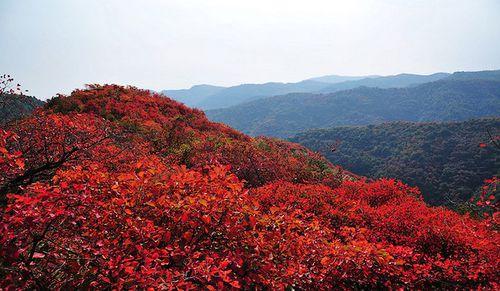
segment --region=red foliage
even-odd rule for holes
[[[0,132],[0,185],[8,197],[0,223],[0,288],[97,289],[193,288],[222,289],[240,288],[247,289],[283,288],[316,289],[347,288],[498,288],[498,226],[492,218],[479,221],[441,208],[431,208],[424,204],[417,189],[392,180],[367,181],[350,177],[315,154],[297,145],[272,139],[247,137],[223,125],[209,122],[201,112],[146,91],[116,86],[92,86],[87,90],[78,90],[68,97],[60,97],[50,102],[45,110]]]

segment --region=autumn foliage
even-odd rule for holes
[[[343,171],[320,156],[298,145],[267,138],[250,138],[224,125],[208,121],[201,111],[190,109],[163,96],[129,87],[93,85],[84,90],[76,90],[69,96],[58,96],[30,117],[11,124],[0,131],[0,194],[2,198],[2,215],[0,223],[0,288],[79,289],[147,289],[263,289],[400,288],[498,288],[499,248],[498,222],[493,216],[478,220],[441,208],[432,208],[425,205],[418,190],[393,180],[366,181]]]

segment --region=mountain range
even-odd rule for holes
[[[208,117],[214,121],[226,123],[250,135],[265,135],[279,137],[290,137],[301,131],[314,128],[324,128],[343,125],[362,125],[401,120],[418,122],[427,121],[457,121],[488,116],[498,116],[500,112],[500,81],[498,71],[488,71],[484,72],[455,73],[439,80],[402,88],[385,88],[363,87],[329,93],[297,93],[263,98],[227,108],[206,111]]]
[[[345,76],[331,75],[313,78],[294,83],[288,83],[270,82],[262,84],[245,84],[228,87],[224,87],[208,85],[198,85],[194,86],[189,89],[173,90],[162,90],[163,94],[187,105],[205,110],[229,107],[250,101],[271,96],[280,95],[291,93],[317,93],[334,92],[347,89],[351,89],[363,86],[384,88],[395,87],[404,87],[442,79],[447,77],[451,74],[443,73],[437,73],[430,75],[402,74],[391,76]]]

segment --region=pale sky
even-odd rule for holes
[[[259,83],[271,81],[292,82],[312,77],[330,74],[355,75],[410,73],[430,73],[441,71],[500,69],[500,0],[307,0],[302,1],[286,0],[166,0],[162,1],[86,0],[0,0],[0,73],[9,73],[33,95],[45,99],[57,93],[67,93],[88,83],[109,83],[128,84],[155,90],[189,87],[195,84],[234,85],[242,83]]]

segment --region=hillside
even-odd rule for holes
[[[291,94],[261,99],[224,109],[210,110],[205,113],[212,120],[225,123],[250,135],[263,135],[281,137],[290,137],[301,131],[316,128],[325,128],[343,125],[363,125],[402,120],[419,122],[426,121],[458,121],[487,116],[498,116],[500,112],[500,82],[484,80],[443,80],[406,88],[392,88],[386,89],[365,87],[328,94]]]
[[[418,288],[497,287],[498,244],[497,216],[476,220],[448,210],[426,206],[418,190],[393,180],[364,181],[342,171],[318,155],[296,144],[267,138],[251,138],[223,125],[208,121],[202,112],[145,90],[111,85],[93,86],[50,100],[44,109],[27,118],[11,124],[0,131],[0,193],[3,197],[0,244],[0,287],[7,289],[168,289],[172,288],[191,289],[280,289],[357,288],[362,289],[411,287]]]
[[[360,175],[376,178],[388,177],[397,178],[421,190],[427,202],[436,205],[447,205],[452,207],[471,198],[482,185],[484,180],[500,174],[500,166],[498,159],[499,150],[492,143],[487,130],[494,136],[500,136],[500,118],[475,120],[453,123],[419,123],[399,122],[365,126],[337,127],[321,130],[312,130],[301,133],[291,139],[315,151],[319,151],[332,162]]]
[[[8,122],[30,114],[33,110],[43,105],[44,102],[30,96],[21,95],[13,94],[0,94],[0,124],[6,123]]]

